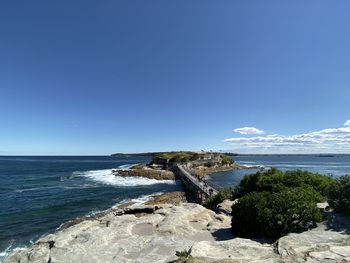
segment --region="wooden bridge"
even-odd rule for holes
[[[218,192],[218,190],[213,187],[214,186],[208,184],[206,180],[200,180],[189,171],[182,165],[178,164],[177,164],[172,168],[174,168],[175,172],[181,180],[185,188],[194,195],[194,196],[200,203],[204,201],[208,198],[212,196],[215,196]]]

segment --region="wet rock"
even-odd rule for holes
[[[125,170],[126,169],[116,169],[112,171],[114,175],[124,177],[142,177],[150,179],[163,180],[175,180],[175,176],[173,172],[166,170],[154,169],[150,167],[146,166],[140,166],[129,169]]]

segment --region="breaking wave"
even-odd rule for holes
[[[82,171],[77,171],[73,173],[73,177],[84,177],[93,181],[107,185],[118,186],[130,186],[151,185],[163,183],[168,184],[175,184],[175,181],[169,180],[161,180],[151,179],[139,177],[127,177],[117,176],[112,173],[112,169],[106,169],[102,170],[96,170],[86,171],[80,172]]]

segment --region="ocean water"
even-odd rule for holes
[[[0,260],[13,249],[26,246],[43,235],[55,231],[62,223],[80,216],[87,215],[108,209],[116,204],[129,200],[143,200],[148,196],[155,193],[169,191],[176,191],[181,189],[181,184],[170,181],[159,181],[140,178],[127,178],[117,177],[111,174],[111,168],[126,168],[133,164],[149,162],[151,158],[145,157],[28,157],[0,157]],[[330,157],[304,156],[234,156],[235,161],[241,164],[254,166],[275,167],[283,170],[296,169],[303,169],[324,174],[332,174],[336,177],[346,174],[350,174],[350,155]],[[208,178],[210,182],[221,187],[237,185],[245,174],[255,172],[253,169],[215,173]]]
[[[0,260],[13,249],[26,246],[44,234],[55,231],[62,223],[80,216],[86,215],[107,209],[118,203],[131,199],[135,201],[143,199],[149,195],[160,192],[181,190],[181,184],[170,181],[160,181],[143,178],[127,178],[117,177],[111,174],[111,168],[126,168],[131,165],[151,161],[146,157],[132,157],[128,158],[106,157],[0,157]]]
[[[306,155],[242,155],[232,157],[237,163],[249,166],[259,166],[265,168],[274,167],[285,171],[298,169],[305,170],[335,177],[335,178],[346,174],[350,174],[350,155],[334,155],[328,156]],[[246,170],[237,170],[222,172],[220,172],[210,175],[208,181],[220,188],[225,187],[231,187],[237,185],[245,175],[258,171],[258,169],[248,169]]]

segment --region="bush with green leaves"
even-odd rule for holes
[[[176,261],[176,263],[182,263],[186,262],[188,257],[189,257],[189,251],[183,250],[185,251],[176,251],[175,255],[179,258]]]
[[[214,210],[218,204],[223,202],[223,201],[227,199],[229,200],[233,200],[233,192],[232,188],[224,188],[218,192],[218,194],[208,198],[203,204],[206,208]]]
[[[221,164],[224,165],[230,165],[234,163],[233,159],[229,156],[227,155],[223,155],[222,158]]]
[[[291,232],[300,232],[306,230],[322,220],[322,215],[316,204],[320,197],[320,193],[310,187],[297,187],[293,188],[286,188],[279,192],[251,192],[240,198],[237,204],[233,205],[232,210],[232,227],[236,235],[243,237],[266,237],[277,238]]]
[[[350,215],[350,175],[345,175],[347,176],[343,176],[336,180],[336,183],[332,185],[329,187],[327,192],[328,200],[329,205],[333,208],[338,212]]]
[[[273,168],[271,169],[257,172],[257,173],[245,176],[241,181],[239,185],[235,189],[235,197],[239,198],[250,192],[261,192],[265,191],[270,192],[278,192],[283,190],[287,188],[300,187],[310,187],[321,194],[324,197],[328,188],[335,183],[334,179],[328,176],[322,175],[315,173],[300,170],[288,171],[284,172]],[[322,198],[318,201],[325,201],[327,198]]]
[[[215,165],[215,163],[211,161],[207,162],[203,165],[209,168],[216,166]]]
[[[192,152],[180,151],[178,152],[168,152],[158,153],[154,155],[153,160],[154,163],[163,163],[168,161],[171,163],[183,163],[196,160],[200,158],[200,156],[198,153]]]

